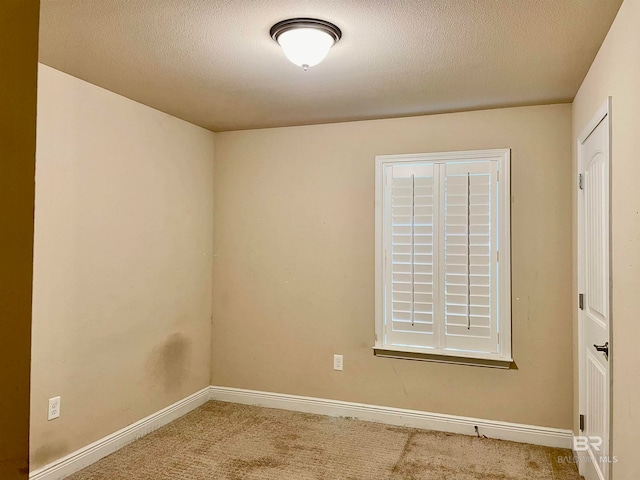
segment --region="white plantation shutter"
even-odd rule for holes
[[[497,162],[483,162],[446,164],[441,166],[444,189],[443,221],[444,229],[440,253],[444,260],[444,348],[491,353],[498,353],[497,326],[496,263],[497,259]]]
[[[501,165],[508,175],[508,150],[380,157],[377,188],[377,251],[380,256],[377,280],[376,346],[396,351],[420,352],[492,359],[510,359],[509,201],[509,185],[500,184],[499,177]],[[504,259],[499,259],[500,242],[506,245]]]
[[[434,261],[434,220],[436,199],[434,189],[434,165],[424,166],[394,166],[388,168],[386,174],[388,185],[386,200],[388,205],[386,222],[387,264],[387,304],[385,336],[389,344],[398,345],[407,345],[438,346],[438,329],[434,327]]]

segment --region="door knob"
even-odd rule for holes
[[[595,344],[593,345],[596,350],[600,352],[603,352],[606,358],[608,359],[609,347],[608,341],[607,343],[606,341],[604,345],[597,345]]]

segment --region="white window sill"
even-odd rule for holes
[[[383,347],[373,346],[374,356],[383,357],[423,361],[427,361],[441,363],[446,363],[484,367],[493,368],[508,369],[512,368],[513,362],[513,358],[500,358],[496,356],[485,356],[473,354],[465,354],[464,352],[446,353],[429,353],[419,349],[413,349],[406,347]]]

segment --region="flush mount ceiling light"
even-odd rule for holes
[[[321,62],[327,55],[331,47],[341,39],[342,31],[335,25],[326,21],[309,18],[295,18],[282,21],[274,25],[270,31],[270,35],[282,48],[287,58],[293,63],[301,67],[305,70]]]

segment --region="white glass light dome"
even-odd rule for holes
[[[301,67],[305,70],[321,62],[327,55],[330,49],[341,37],[341,30],[333,24],[321,20],[302,18],[286,20],[273,26],[270,33],[272,37],[282,48],[287,58],[293,63]]]

